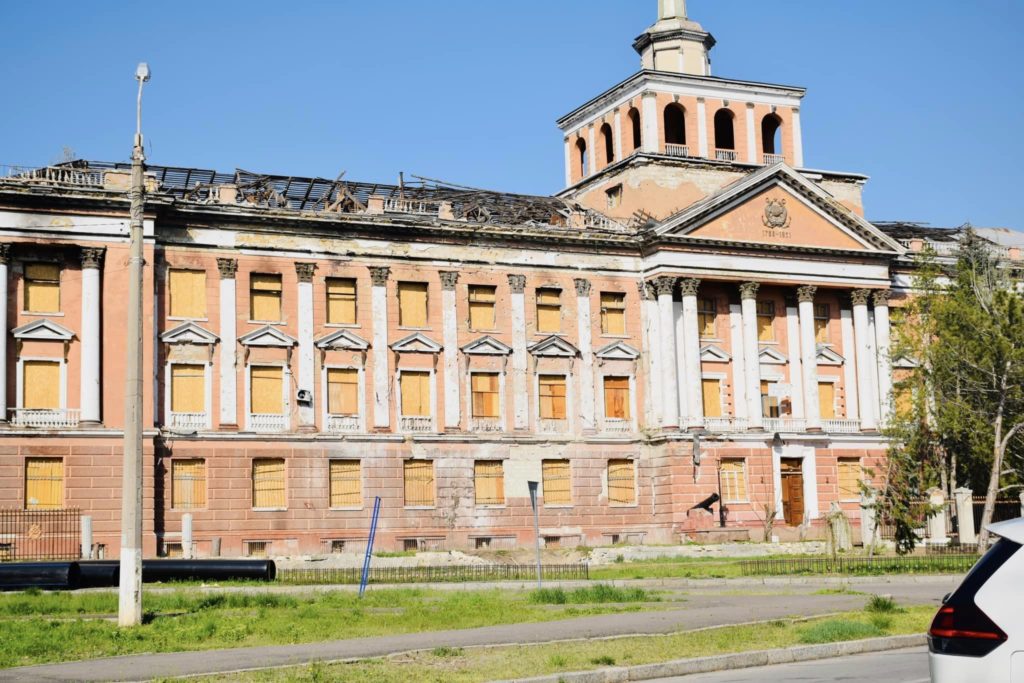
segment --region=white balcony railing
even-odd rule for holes
[[[569,422],[565,419],[561,419],[539,418],[537,424],[538,432],[548,434],[564,434],[568,432]]]
[[[258,414],[250,413],[248,416],[248,430],[253,432],[262,433],[274,433],[287,431],[289,424],[289,416],[285,414]]]
[[[484,417],[472,416],[469,422],[469,428],[471,432],[484,433],[496,433],[505,431],[500,417]]]
[[[394,198],[386,198],[384,201],[384,211],[390,213],[418,214],[419,215],[436,215],[438,212],[438,204],[431,202],[427,202]]]
[[[764,429],[769,432],[803,432],[806,428],[806,420],[795,418],[764,418]]]
[[[737,153],[735,150],[721,149],[715,149],[715,159],[722,161],[736,161],[737,157]]]
[[[634,431],[633,424],[631,420],[611,418],[605,418],[603,421],[603,432],[610,434],[627,434]]]
[[[745,431],[747,428],[747,421],[745,418],[725,417],[705,417],[703,420],[705,429],[710,432],[717,433],[725,433]]]
[[[669,156],[680,157],[690,157],[689,150],[687,145],[679,144],[666,143],[665,148],[665,154]]]
[[[400,416],[400,429],[402,432],[417,433],[426,433],[434,431],[432,416]]]
[[[763,163],[766,165],[770,165],[781,162],[785,159],[782,154],[777,154],[763,153]]]
[[[198,431],[208,429],[209,425],[208,416],[205,412],[186,413],[178,412],[170,412],[169,429],[179,430]]]
[[[103,172],[99,170],[66,166],[30,167],[0,165],[0,180],[9,181],[16,181],[35,184],[57,184],[96,187],[104,187]]]
[[[852,433],[858,433],[862,430],[860,420],[842,419],[822,419],[822,426],[823,430],[828,433],[837,433],[841,434]]]
[[[79,425],[80,409],[32,409],[18,408],[10,411],[12,424],[17,427],[22,427],[44,429],[61,429],[74,428]]]
[[[332,414],[327,416],[326,430],[330,433],[353,433],[362,431],[361,419],[359,415],[336,415]]]

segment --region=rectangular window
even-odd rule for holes
[[[630,389],[628,377],[604,377],[604,394],[605,414],[606,418],[625,420],[631,420],[630,405]]]
[[[721,380],[703,378],[702,382],[703,408],[705,417],[722,417],[721,383]]]
[[[26,263],[24,273],[24,311],[34,313],[60,313],[60,268],[59,264],[43,263]]]
[[[196,364],[173,364],[171,368],[171,413],[205,413],[205,366]]]
[[[711,298],[700,298],[698,301],[698,322],[701,338],[713,338],[717,337],[716,328],[716,318],[717,312],[715,299]]]
[[[280,274],[261,274],[253,273],[250,277],[250,319],[254,321],[269,322],[280,322],[282,318],[281,304],[282,300],[282,280]]]
[[[326,278],[327,300],[327,324],[356,325],[356,279]]]
[[[61,509],[64,503],[64,464],[62,458],[28,458],[25,462],[25,510],[36,510]]]
[[[252,414],[266,414],[279,415],[284,414],[283,385],[284,368],[279,366],[252,366],[250,370],[250,409]]]
[[[401,416],[431,416],[430,373],[421,371],[402,371],[400,378],[401,404]]]
[[[175,269],[169,271],[170,317],[191,318],[205,318],[207,314],[206,307],[206,272],[199,270],[183,270]]]
[[[831,382],[819,382],[818,386],[820,413],[820,417],[824,419],[833,419],[836,417],[835,408],[835,384]]]
[[[540,375],[539,380],[539,398],[540,418],[545,419],[566,419],[566,377],[561,375]]]
[[[572,501],[571,488],[571,475],[570,462],[566,460],[542,460],[542,494],[545,505],[571,505]]]
[[[358,371],[354,369],[329,368],[327,372],[328,392],[328,413],[332,415],[359,415],[359,408]]]
[[[282,509],[287,507],[286,492],[286,467],[285,460],[280,458],[262,458],[253,460],[252,469],[252,490],[253,508],[260,509]]]
[[[861,495],[861,490],[860,486],[862,477],[862,468],[859,458],[839,458],[838,463],[838,478],[839,498],[843,501],[859,500]]]
[[[758,340],[762,342],[775,341],[774,323],[775,317],[775,305],[773,301],[757,301],[757,308]]]
[[[361,464],[359,460],[331,460],[329,464],[330,490],[330,508],[347,508],[360,507],[362,503],[362,493]]]
[[[428,313],[428,283],[410,282],[398,282],[399,310],[399,325],[403,327],[420,328],[426,328]]]
[[[405,460],[404,465],[404,505],[408,507],[433,507],[435,503],[435,491],[434,462],[426,460]]]
[[[904,380],[897,383],[894,389],[894,406],[895,416],[901,420],[908,420],[913,416],[914,408],[914,395],[911,386]]]
[[[771,418],[777,418],[781,416],[780,407],[779,397],[770,395],[770,386],[775,383],[770,383],[767,381],[761,380],[761,393],[763,416]]]
[[[626,334],[625,321],[625,293],[602,292],[600,296],[601,306],[601,322],[603,334],[623,336]]]
[[[23,394],[22,407],[27,409],[54,410],[61,408],[60,395],[60,361],[44,361],[28,360],[23,362]]]
[[[817,343],[828,343],[829,339],[830,304],[814,304],[814,321],[815,339]]]
[[[481,417],[494,418],[499,417],[499,375],[495,373],[473,373],[471,377],[472,409],[472,417]]]
[[[613,459],[608,462],[608,498],[610,503],[617,504],[631,505],[636,504],[636,465],[634,461],[623,459]]]
[[[173,459],[171,463],[172,485],[172,509],[188,510],[205,508],[207,503],[206,486],[206,464],[204,459]]]
[[[723,459],[720,466],[722,494],[724,502],[731,503],[746,502],[748,499],[745,460],[741,459]]]
[[[477,505],[505,505],[503,462],[499,461],[475,461],[474,466],[475,500]]]
[[[537,332],[544,333],[558,333],[561,329],[561,308],[560,301],[561,291],[553,288],[536,289],[537,327]]]
[[[496,288],[492,286],[470,285],[468,289],[469,309],[469,329],[476,331],[494,330],[496,326],[495,312],[496,306]]]

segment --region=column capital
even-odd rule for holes
[[[873,294],[873,302],[875,307],[888,306],[888,302],[891,295],[891,290],[876,290]]]
[[[310,283],[312,282],[317,265],[314,263],[296,262],[295,265],[297,275],[300,283]]]
[[[229,258],[217,258],[217,266],[221,279],[235,279],[238,265],[237,259]]]
[[[742,299],[756,299],[760,284],[756,282],[748,282],[740,285],[739,288]]]
[[[454,290],[457,284],[459,277],[459,271],[440,271],[439,274],[443,290]]]
[[[691,278],[686,278],[679,281],[680,289],[683,296],[696,296],[702,280]]]
[[[80,254],[82,267],[84,269],[99,269],[102,265],[105,253],[105,248],[101,247],[83,247]]]
[[[591,288],[591,284],[589,280],[581,278],[575,278],[574,282],[577,295],[581,297],[590,295]]]
[[[386,266],[371,266],[369,269],[371,277],[372,285],[376,287],[381,287],[386,286],[390,273],[390,268]]]
[[[521,294],[525,292],[526,279],[525,275],[517,274],[511,274],[507,276],[512,293],[516,293]]]
[[[651,300],[653,297],[649,283],[643,280],[638,280],[637,285],[639,297],[641,301]]]
[[[9,264],[10,254],[10,248],[12,246],[8,243],[0,243],[0,264],[5,265]]]
[[[807,285],[797,288],[797,297],[799,302],[809,302],[813,304],[818,287],[814,285]]]
[[[853,306],[866,306],[871,295],[871,290],[865,289],[858,289],[852,291],[850,295]]]
[[[651,283],[657,296],[672,295],[676,286],[677,278],[672,276],[660,276],[651,281]]]

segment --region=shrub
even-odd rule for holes
[[[801,629],[799,637],[801,643],[808,644],[818,644],[860,639],[880,636],[885,634],[873,624],[836,619],[822,622]]]
[[[879,614],[897,613],[903,611],[891,597],[885,596],[873,595],[865,607],[866,611]]]

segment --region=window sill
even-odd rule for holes
[[[497,329],[475,329],[468,326],[467,331],[469,332],[481,334],[499,334],[502,332]]]
[[[728,506],[729,505],[750,505],[752,501],[748,500],[732,500],[734,501],[723,500],[724,505]]]
[[[33,316],[54,317],[63,317],[66,315],[62,312],[43,312],[25,311],[21,311],[21,315]]]
[[[724,343],[723,339],[716,337],[707,337],[701,336],[700,339],[701,342],[718,343]]]
[[[542,335],[546,337],[549,336],[566,337],[568,333],[564,333],[559,331],[545,332],[547,331],[536,330],[533,336],[540,336]]]
[[[252,508],[252,512],[281,512],[289,510],[287,507],[273,507],[271,508]]]
[[[628,340],[632,338],[630,335],[619,335],[615,334],[601,333],[601,338],[617,339]]]
[[[209,322],[209,317],[199,317],[177,316],[168,316],[166,320],[170,321],[193,322]]]
[[[485,510],[489,509],[496,510],[503,509],[507,509],[507,504],[475,504],[475,508]]]
[[[762,346],[779,346],[780,342],[776,340],[769,340],[765,341],[759,340],[758,344]]]
[[[430,510],[437,510],[436,506],[411,506],[407,505],[402,507],[406,510],[421,510],[425,511]]]
[[[351,324],[337,323],[325,323],[324,328],[345,329],[357,329],[361,327],[359,324],[355,323]]]
[[[358,506],[356,507],[330,507],[328,511],[335,512],[354,512],[366,510],[365,506]]]
[[[251,320],[247,320],[247,324],[260,325],[271,325],[284,326],[288,323],[284,321],[269,321]]]
[[[399,326],[397,329],[405,331],[430,331],[433,329],[430,327],[415,327]]]
[[[610,502],[609,505],[610,508],[623,509],[635,508],[639,508],[639,503],[620,503]]]
[[[546,504],[546,502],[543,506],[544,508],[559,509],[571,509],[575,506],[572,504]]]

